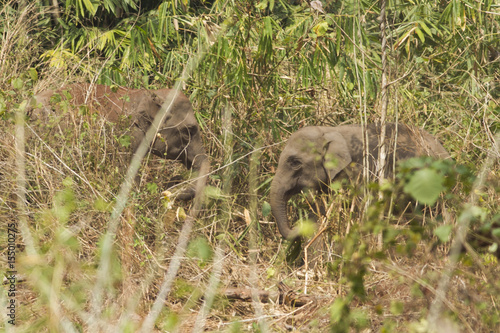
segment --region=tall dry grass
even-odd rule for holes
[[[436,244],[436,237],[410,224],[398,224],[393,228],[361,216],[378,216],[376,204],[368,206],[364,214],[358,213],[366,190],[346,187],[322,197],[328,212],[318,223],[327,228],[317,247],[300,248],[298,261],[287,260],[287,253],[294,251],[278,236],[272,217],[266,209],[268,190],[282,145],[268,133],[261,133],[245,117],[248,106],[239,101],[226,104],[223,119],[205,119],[205,143],[211,153],[213,169],[205,202],[196,220],[184,220],[182,210],[189,212],[189,204],[168,202],[161,192],[171,176],[184,171],[175,163],[150,156],[129,170],[130,152],[117,144],[120,128],[69,107],[65,125],[23,122],[24,102],[38,90],[69,78],[40,62],[36,35],[43,33],[33,28],[40,14],[34,6],[28,6],[9,21],[0,49],[0,80],[2,103],[0,133],[0,214],[3,221],[17,223],[20,231],[18,243],[17,331],[191,331],[287,331],[292,329],[318,331],[421,331],[428,330],[428,315],[443,313],[442,326],[472,332],[490,332],[499,328],[499,310],[498,261],[483,248],[478,256],[472,252],[450,266],[449,244]],[[425,124],[442,140],[457,162],[477,166],[476,172],[484,171],[485,176],[469,194],[459,186],[449,211],[458,217],[469,211],[459,204],[469,199],[475,209],[466,223],[486,223],[498,218],[499,174],[497,138],[487,131],[487,119],[499,117],[489,106],[495,99],[479,101],[477,111],[469,110],[458,102],[454,94],[435,92],[434,100],[442,100],[425,113],[415,101],[406,98],[411,81],[394,87],[402,122]],[[356,115],[352,110],[338,106],[336,114],[327,114],[335,100],[341,98],[332,90],[314,98],[312,108],[325,117],[292,120],[308,124],[325,121],[333,124],[343,121],[345,114]],[[298,309],[279,303],[276,294],[281,281],[298,294],[306,292],[316,300]],[[224,296],[224,288],[251,288],[252,302],[229,300]],[[384,251],[377,251],[377,241],[372,235],[375,230],[385,231]],[[260,303],[255,296],[263,291],[273,294],[269,303]],[[0,242],[4,272],[6,235],[2,231]],[[426,226],[442,223],[438,218],[426,216]],[[208,107],[206,100],[193,100],[196,109]],[[296,199],[295,208],[307,209],[307,201]],[[136,171],[140,173],[141,185],[130,182]],[[127,186],[122,185],[126,171],[130,170]],[[4,319],[0,327],[13,331]],[[76,81],[89,78],[74,76],[68,79]],[[289,133],[280,133],[279,137],[285,140]],[[267,111],[263,101],[258,110]],[[363,293],[351,292],[362,287]],[[8,299],[2,294],[3,305]]]

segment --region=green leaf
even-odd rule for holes
[[[345,71],[345,67],[343,62],[341,62],[343,61],[339,62],[338,66],[339,70],[338,75],[339,82],[342,82],[344,77]]]
[[[416,171],[409,181],[404,187],[404,191],[409,194],[415,199],[424,204],[431,205],[435,203],[444,187],[443,185],[444,177],[436,172],[435,170],[426,168]]]
[[[97,11],[97,7],[95,7],[93,3],[89,0],[83,0],[83,3],[91,15],[89,16],[93,17],[96,13]],[[84,16],[83,13],[83,6],[82,9],[82,16]]]
[[[330,308],[330,316],[332,323],[337,323],[343,320],[347,319],[349,312],[349,308],[347,302],[341,298],[336,298],[332,306]]]
[[[96,210],[102,212],[111,212],[114,204],[106,202],[104,199],[100,198],[99,198],[97,199],[96,199],[93,205]]]
[[[267,278],[268,279],[269,279],[275,276],[276,272],[276,269],[275,268],[271,266],[272,267],[267,268],[266,272]]]
[[[34,82],[38,81],[38,74],[35,68],[29,68],[28,73],[29,74],[32,81]]]
[[[131,137],[128,135],[123,135],[118,139],[119,143],[122,147],[128,148],[131,144]]]
[[[313,222],[309,220],[300,220],[298,224],[299,231],[300,235],[304,236],[305,237],[311,237],[316,231],[316,223]]]
[[[224,198],[223,197],[223,195],[221,189],[218,188],[213,186],[206,186],[205,189],[205,196],[211,199],[216,199],[216,200]]]
[[[404,306],[402,302],[398,301],[391,301],[390,308],[391,313],[396,316],[402,314],[404,310]]]
[[[187,251],[187,255],[192,258],[196,258],[200,260],[201,263],[204,263],[211,259],[213,254],[212,248],[205,238],[199,237],[192,241],[189,245]]]
[[[319,23],[313,28],[313,30],[319,38],[320,37],[325,35],[327,31],[329,26],[327,22],[325,21],[323,21]]]
[[[265,10],[267,8],[268,4],[268,0],[264,0],[255,5],[256,8],[260,10]]]
[[[418,21],[419,26],[424,30],[427,35],[432,37],[432,33],[428,26],[422,21]]]
[[[271,212],[271,208],[270,204],[266,201],[265,200],[262,206],[262,211],[263,217],[265,217],[269,216]]]
[[[342,182],[338,180],[333,182],[329,185],[330,189],[336,193],[342,188]]]
[[[56,239],[59,244],[62,244],[66,246],[71,250],[76,250],[78,249],[80,244],[78,240],[70,229],[62,227],[63,228],[59,228],[56,232]]]
[[[459,221],[468,220],[470,220],[474,218],[478,218],[483,223],[486,218],[487,214],[486,210],[480,207],[472,205],[471,205],[462,211],[462,212],[459,217]]]
[[[168,331],[174,331],[180,321],[178,314],[174,312],[170,312],[165,318],[162,322],[162,326],[163,330]]]
[[[411,34],[413,31],[413,29],[410,29],[410,30],[406,32],[401,36],[396,44],[395,43],[394,49],[400,48],[398,47],[401,46]]]
[[[336,33],[336,55],[339,57],[342,44],[342,36],[341,29],[338,27],[337,26]]]
[[[442,225],[434,229],[434,235],[438,237],[442,242],[447,242],[450,240],[451,236],[452,229],[452,225]]]
[[[62,182],[62,183],[65,187],[69,187],[73,186],[74,183],[72,178],[70,177],[66,177]]]
[[[425,43],[425,37],[422,31],[417,27],[416,26],[415,31],[420,39],[422,43]]]
[[[24,84],[24,81],[23,80],[19,78],[16,78],[12,80],[12,85],[14,89],[19,89],[23,88]]]
[[[181,221],[185,221],[187,217],[187,215],[183,207],[178,207],[176,214],[177,220]]]
[[[325,160],[324,163],[324,167],[326,170],[330,170],[334,169],[338,166],[339,162],[338,158],[333,154],[328,153],[324,155]]]
[[[365,331],[360,329],[365,328],[366,328],[370,326],[370,317],[366,311],[359,309],[353,309],[350,316],[354,327],[358,328],[358,331]]]
[[[53,204],[52,211],[55,217],[62,223],[66,223],[69,219],[69,218],[72,213],[77,207],[77,205],[74,193],[70,187],[68,187],[63,190],[59,192],[54,196],[54,200]]]
[[[146,186],[147,189],[150,194],[154,194],[158,192],[158,185],[155,183],[147,183]]]
[[[236,321],[232,323],[231,323],[228,329],[228,332],[231,333],[237,333],[242,332],[242,325],[240,321]],[[257,332],[261,330],[256,330]]]

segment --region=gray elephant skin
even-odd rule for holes
[[[287,213],[287,202],[294,195],[299,193],[303,190],[325,191],[330,183],[336,179],[347,178],[355,182],[363,171],[363,131],[361,125],[344,125],[335,127],[312,126],[303,128],[292,134],[280,156],[277,170],[271,185],[270,203],[279,231],[284,238],[291,241],[295,240],[300,237],[298,228],[290,228]],[[441,159],[451,158],[448,153],[435,137],[424,130],[401,124],[388,123],[386,127],[386,144],[388,151],[385,175],[390,176],[393,172],[392,164],[393,158],[397,161],[420,156],[430,156]],[[370,174],[374,174],[378,156],[378,147],[381,127],[374,124],[368,124],[365,129],[368,136],[369,164]],[[397,136],[396,150],[394,151],[394,141]]]
[[[56,90],[48,90],[34,96],[33,104],[36,108],[31,112],[34,119],[46,119],[58,113],[61,100],[69,99],[70,106],[79,107],[84,106],[88,110],[99,114],[109,121],[115,123],[126,122],[129,127],[128,133],[131,138],[131,148],[134,153],[172,89],[147,90],[143,89],[131,89],[123,87],[114,88],[104,85],[82,83],[84,84],[72,84]],[[198,124],[195,117],[190,101],[182,92],[178,92],[177,96],[171,108],[160,125],[155,139],[150,148],[151,153],[166,159],[179,161],[189,169],[192,169],[201,176],[209,173],[209,161],[203,145]],[[183,200],[191,199],[195,194],[192,188],[177,196]],[[58,103],[52,102],[56,93],[59,99]]]

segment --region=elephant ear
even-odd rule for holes
[[[325,138],[326,142],[324,148],[324,152],[323,159],[324,167],[330,179],[333,179],[336,175],[350,164],[352,160],[349,148],[347,142],[343,136],[339,132],[332,131],[325,134]]]

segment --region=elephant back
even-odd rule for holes
[[[424,156],[429,156],[442,159],[451,158],[449,154],[437,139],[425,130],[412,126],[400,123],[388,123],[386,126],[386,133],[385,140],[387,156],[385,161],[400,161],[415,157]],[[353,162],[359,165],[355,170],[362,170],[363,162],[363,133],[361,125],[354,125],[337,126],[335,129],[342,133],[348,143]],[[366,127],[368,142],[369,160],[369,169],[375,173],[379,154],[379,141],[381,134],[381,125],[374,123],[370,123]],[[386,176],[389,176],[393,174],[392,162],[388,164]]]
[[[52,89],[46,90],[34,96],[32,103],[31,103],[34,108],[31,112],[34,119],[40,119],[40,117],[50,117],[53,113],[60,114],[65,108],[65,106],[78,109],[82,108],[91,113],[100,113],[111,121],[115,121],[126,103],[127,100],[126,95],[134,92],[135,90],[122,87],[112,87],[98,84],[80,83],[74,83],[58,89]]]
[[[429,156],[442,159],[450,158],[449,154],[441,144],[438,139],[423,129],[399,123],[388,123],[386,129],[387,146],[391,159],[396,149],[396,161],[403,160],[414,157],[425,156]],[[394,144],[397,137],[397,145]]]

